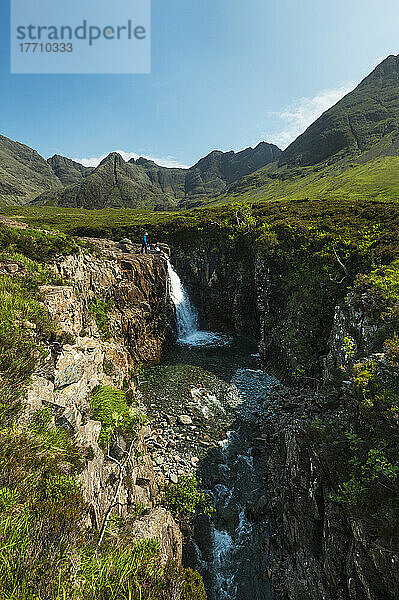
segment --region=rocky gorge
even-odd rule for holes
[[[80,250],[51,260],[51,269],[58,282],[40,285],[42,303],[57,328],[57,335],[44,340],[45,356],[27,388],[25,408],[18,418],[19,427],[26,427],[38,411],[50,410],[52,425],[70,433],[86,451],[85,466],[78,476],[86,506],[85,527],[101,531],[112,512],[131,520],[130,531],[135,540],[159,539],[162,556],[201,571],[210,599],[379,600],[398,597],[398,574],[391,492],[378,496],[382,512],[362,505],[359,498],[342,497],[342,489],[357,493],[355,475],[375,494],[374,484],[391,488],[395,479],[389,477],[388,452],[395,439],[390,422],[384,421],[383,447],[362,438],[382,429],[381,420],[371,422],[367,406],[383,394],[390,398],[397,388],[397,366],[394,343],[397,320],[389,296],[380,294],[377,283],[385,272],[382,266],[374,277],[360,275],[360,259],[355,254],[343,261],[335,248],[327,273],[309,253],[297,259],[297,247],[276,254],[275,239],[268,235],[266,245],[255,244],[245,235],[233,240],[219,234],[198,236],[195,243],[170,235],[171,261],[182,281],[193,310],[198,332],[206,333],[206,343],[175,343],[179,333],[170,281],[169,246],[159,245],[160,252],[141,255],[131,240],[80,239]],[[105,453],[100,439],[102,424],[94,417],[90,400],[99,388],[123,388],[148,417],[133,439],[116,436]],[[217,509],[211,518],[199,516],[183,536],[172,514],[160,504],[160,491],[167,481],[177,485],[180,477],[196,473]],[[22,278],[27,266],[19,259],[1,262],[4,278]],[[375,449],[385,466],[381,478],[362,469]],[[358,471],[339,471],[339,462],[352,464],[354,457],[360,464]],[[375,378],[384,386],[376,389]]]
[[[156,499],[159,492],[151,460],[147,450],[146,440],[151,438],[151,430],[147,425],[141,428],[128,457],[126,442],[121,438],[114,449],[112,445],[107,456],[99,445],[101,423],[90,418],[89,397],[97,386],[114,386],[122,389],[134,364],[141,361],[152,362],[158,360],[164,347],[173,343],[174,335],[172,308],[166,297],[167,279],[165,261],[158,256],[143,257],[123,252],[114,244],[101,240],[91,240],[93,252],[63,258],[54,264],[54,268],[67,285],[44,285],[40,289],[46,309],[68,343],[50,344],[46,360],[32,377],[32,383],[27,392],[27,404],[20,420],[28,422],[31,414],[45,407],[50,408],[55,425],[73,433],[78,443],[91,448],[91,455],[86,467],[79,477],[85,500],[89,507],[88,526],[100,529],[109,508],[115,500],[115,487],[119,481],[122,457],[129,458],[123,468],[123,481],[118,490],[118,509],[121,516],[126,515],[140,504],[146,515],[134,524],[135,537],[158,538],[164,557],[181,559],[181,534],[170,513],[157,505]],[[100,297],[104,304],[107,316],[106,323],[99,318],[98,307],[93,301]],[[128,473],[129,484],[124,480]]]
[[[369,381],[387,396],[397,392],[397,363],[390,353],[387,339],[397,331],[397,322],[387,294],[383,295],[367,276],[350,276],[341,261],[334,250],[333,257],[335,275],[319,272],[317,262],[306,265],[308,256],[300,261],[288,253],[282,258],[272,252],[249,248],[244,239],[239,245],[202,238],[195,249],[182,247],[175,249],[173,257],[201,312],[203,323],[218,330],[252,334],[258,341],[261,356],[268,369],[282,377],[290,386],[277,382],[264,396],[251,433],[246,439],[247,453],[253,456],[252,476],[257,480],[257,489],[244,505],[245,514],[264,530],[259,551],[265,554],[263,570],[271,581],[275,596],[289,599],[363,599],[395,598],[398,594],[398,554],[394,544],[393,489],[387,479],[380,483],[390,489],[383,525],[367,518],[356,500],[337,501],[340,475],[337,462],[348,459],[339,447],[360,431],[372,439],[378,429],[384,438],[381,448],[393,443],[396,424],[382,423],[375,414],[371,423],[364,404],[374,405],[376,390],[370,391]],[[237,598],[264,597],[258,594],[238,593]],[[376,377],[383,377],[382,386],[375,385]],[[356,487],[353,473],[349,484],[340,484]],[[386,272],[380,268],[379,275],[383,278]]]

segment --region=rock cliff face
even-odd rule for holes
[[[97,250],[97,254],[70,256],[56,265],[60,276],[74,282],[74,288],[79,296],[81,306],[80,310],[76,311],[76,301],[68,312],[83,325],[81,329],[90,331],[94,325],[91,314],[96,314],[95,300],[99,298],[105,304],[107,336],[118,341],[129,350],[130,355],[134,361],[146,363],[159,360],[161,353],[174,339],[174,317],[173,308],[168,299],[167,292],[167,263],[161,255],[136,255],[134,247],[123,245],[123,250],[119,249],[115,243],[102,240],[89,240]]]
[[[322,282],[317,287],[313,302],[310,296],[302,301],[296,291],[288,289],[293,272],[298,279],[299,292],[305,291],[308,284],[295,273],[295,267],[244,244],[239,248],[225,241],[200,239],[194,248],[181,245],[173,250],[173,260],[200,313],[204,325],[212,330],[232,332],[256,339],[259,343],[260,354],[267,364],[286,375],[295,376],[299,373],[312,377],[320,377],[323,366],[322,357],[328,354],[328,343],[336,305],[343,293],[339,286],[331,287]]]
[[[262,357],[291,379],[298,371],[313,377],[300,379],[301,383],[323,382],[323,393],[297,391],[281,386],[268,401],[260,427],[268,441],[259,451],[268,457],[265,471],[256,474],[269,497],[269,513],[273,534],[265,543],[270,553],[269,575],[278,598],[286,600],[392,600],[399,595],[398,555],[388,538],[359,511],[348,511],[330,496],[339,474],[326,461],[326,451],[322,443],[312,444],[308,434],[318,422],[333,423],[332,433],[361,431],[375,435],[374,425],[365,424],[355,392],[353,369],[355,364],[371,360],[373,369],[386,388],[397,390],[398,371],[383,351],[383,341],[387,336],[387,318],[381,318],[383,306],[370,290],[349,282],[345,289],[319,279],[315,286],[317,297],[310,293],[301,302],[294,296],[288,298],[288,282],[295,277],[294,267],[255,251],[251,254],[244,247],[238,255],[227,242],[199,239],[194,250],[181,244],[174,252],[174,260],[202,315],[204,325],[214,329],[252,335],[258,339]],[[313,355],[304,353],[299,343],[303,339],[313,350]],[[386,424],[386,436],[391,427]],[[342,443],[330,441],[331,446]],[[304,280],[304,289],[310,283]],[[260,512],[256,519],[264,518]]]
[[[173,261],[185,285],[189,291],[190,297],[199,311],[203,326],[211,330],[232,332],[257,338],[259,334],[259,315],[255,285],[255,263],[252,255],[245,255],[245,251],[239,256],[225,245],[218,245],[216,241],[203,239],[197,242],[196,246],[181,246],[173,249]]]
[[[325,462],[325,457],[310,444],[307,434],[309,425],[314,419],[327,418],[335,423],[338,429],[340,423],[355,423],[351,398],[347,395],[343,403],[336,410],[319,398],[317,405],[313,399],[286,389],[287,400],[283,401],[284,393],[276,389],[275,402],[270,410],[269,419],[264,420],[263,429],[269,440],[267,467],[264,476],[268,496],[273,535],[270,540],[270,575],[277,597],[286,600],[304,600],[326,598],[333,600],[394,600],[398,593],[398,555],[384,543],[367,520],[358,515],[350,516],[331,499],[330,493],[337,474],[331,472]]]
[[[180,532],[170,513],[157,505],[158,489],[155,480],[153,466],[144,441],[152,435],[149,427],[142,427],[135,439],[128,459],[122,470],[119,452],[126,457],[127,445],[121,437],[118,442],[119,449],[110,456],[99,445],[101,423],[90,418],[89,396],[97,385],[106,385],[121,388],[130,380],[130,370],[140,362],[151,362],[159,359],[162,351],[174,338],[173,313],[167,297],[167,268],[165,260],[159,255],[138,256],[118,249],[112,242],[94,241],[92,251],[60,259],[54,267],[67,285],[41,287],[45,304],[53,320],[57,324],[65,343],[49,343],[47,360],[33,376],[21,422],[28,422],[32,413],[44,407],[50,408],[55,424],[73,433],[77,444],[91,450],[86,466],[79,476],[85,500],[90,508],[87,518],[87,526],[99,529],[119,487],[117,496],[120,516],[129,516],[139,507],[144,514],[134,522],[134,534],[137,539],[158,538],[165,557],[181,559],[182,540]]]

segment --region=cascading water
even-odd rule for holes
[[[198,313],[191,303],[187,293],[178,275],[169,260],[168,261],[169,295],[175,307],[178,329],[179,339],[185,339],[194,334],[199,330],[198,321]]]
[[[193,346],[225,345],[232,339],[228,336],[199,329],[199,319],[198,312],[191,302],[187,292],[179,276],[169,260],[167,258],[168,270],[169,295],[175,307],[178,332],[178,343]]]
[[[260,369],[254,345],[250,341],[200,329],[198,313],[173,266],[168,259],[169,296],[175,307],[178,332],[178,343],[165,364],[153,367],[155,376],[149,377],[147,394],[150,398],[150,408],[156,414],[178,415],[185,412],[191,415],[195,424],[186,429],[166,427],[162,422],[157,425],[163,427],[163,436],[173,439],[173,455],[166,453],[165,458],[158,468],[167,478],[171,472],[184,473],[181,461],[196,465],[196,471],[213,499],[215,510],[211,520],[200,521],[195,525],[193,543],[185,551],[186,561],[203,575],[209,600],[271,600],[271,594],[267,567],[269,556],[267,542],[269,535],[267,519],[261,514],[257,516],[257,506],[263,506],[262,481],[265,457],[252,452],[253,440],[259,435],[258,426],[263,404],[276,381]],[[191,462],[194,455],[197,462]]]

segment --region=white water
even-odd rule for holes
[[[230,337],[225,335],[202,330],[199,329],[199,321],[198,312],[192,304],[179,276],[168,258],[168,273],[169,295],[175,307],[178,330],[178,343],[193,346],[222,346],[227,344],[231,341]]]
[[[218,600],[269,600],[271,596],[269,585],[264,579],[266,560],[262,543],[262,531],[246,517],[246,508],[260,495],[254,471],[254,459],[250,450],[253,424],[258,422],[263,400],[267,397],[274,380],[261,370],[241,367],[231,374],[230,384],[225,392],[219,395],[201,387],[191,388],[192,403],[200,410],[206,419],[212,419],[212,415],[226,412],[226,408],[235,410],[239,422],[238,429],[228,432],[225,440],[219,442],[221,450],[220,460],[213,467],[217,482],[209,491],[213,497],[216,510],[206,543],[196,545],[196,565],[207,580],[209,599]],[[178,343],[186,346],[213,347],[224,346],[232,340],[226,335],[200,330],[199,325],[199,316],[173,266],[168,260],[169,286],[169,296],[175,307],[178,330]]]

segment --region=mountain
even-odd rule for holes
[[[128,163],[140,168],[144,171],[149,180],[153,186],[168,197],[177,200],[185,196],[185,182],[187,169],[179,168],[170,168],[157,165],[154,161],[141,157],[136,160],[131,158]]]
[[[32,202],[38,205],[54,205],[92,209],[110,207],[152,209],[175,209],[199,206],[205,203],[223,203],[235,200],[262,201],[294,198],[298,199],[331,197],[387,199],[399,198],[399,56],[388,56],[357,87],[324,113],[283,152],[272,144],[262,142],[255,147],[236,152],[213,151],[188,169],[163,167],[146,158],[132,159],[126,163],[120,155],[112,153],[96,168],[89,168],[56,154],[46,162],[34,150],[0,136],[0,201],[18,203]]]
[[[299,165],[314,165],[326,160],[336,160],[349,155],[357,155],[367,152],[378,144],[378,148],[373,155],[385,155],[396,154],[399,144],[399,56],[389,56],[351,92],[342,99],[319,118],[287,148],[280,158],[280,163]]]
[[[225,153],[218,151],[213,151],[189,169],[186,178],[186,196],[193,196],[206,195],[211,196],[223,191],[225,187],[247,175],[276,160],[281,155],[281,151],[276,145],[261,142],[254,149],[248,148],[240,152],[236,153],[232,151]]]
[[[142,167],[132,164],[126,163],[118,153],[111,153],[101,162],[99,166],[91,171],[77,183],[57,190],[46,192],[31,202],[38,205],[56,205],[60,206],[90,209],[99,209],[108,207],[123,208],[167,208],[169,204],[169,198],[152,184]]]
[[[8,204],[22,204],[36,197],[46,190],[61,188],[63,186],[47,162],[33,149],[23,144],[13,141],[6,137],[0,135],[0,202]]]
[[[221,203],[235,200],[264,201],[286,198],[319,198],[335,196],[340,197],[387,199],[399,198],[399,56],[388,56],[356,88],[323,114],[281,154],[278,160],[233,184],[217,201]]]
[[[68,158],[56,154],[47,160],[47,161],[54,173],[64,186],[75,184],[79,182],[93,171],[94,167],[86,167]]]
[[[127,162],[117,153],[110,153],[96,169],[88,169],[69,159],[58,156],[52,157],[49,162],[58,177],[67,187],[46,192],[33,200],[33,204],[85,208],[103,208],[107,207],[153,209],[167,209],[198,204],[204,199],[215,196],[225,190],[231,183],[248,174],[252,173],[280,156],[281,151],[277,146],[262,142],[254,148],[248,148],[238,153],[230,152],[213,151],[189,169],[163,167],[146,158],[132,159]]]

